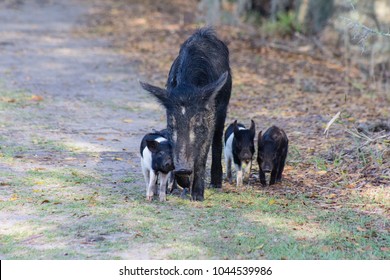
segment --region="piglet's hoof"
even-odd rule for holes
[[[210,184],[210,188],[217,188],[217,189],[222,187],[222,184]]]
[[[166,196],[160,196],[159,198],[160,202],[165,202],[166,200]]]
[[[149,196],[146,197],[147,201],[152,201],[153,199],[153,195]]]

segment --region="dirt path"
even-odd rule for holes
[[[34,210],[36,206],[55,203],[64,205],[63,211],[68,211],[62,199],[72,200],[97,198],[101,189],[110,190],[118,186],[118,200],[127,189],[135,187],[135,192],[143,196],[142,182],[137,151],[140,139],[145,132],[162,126],[161,111],[155,103],[150,103],[142,93],[138,85],[138,76],[130,62],[110,48],[107,41],[82,38],[74,34],[74,29],[84,24],[84,17],[94,9],[92,2],[84,1],[37,0],[33,1],[7,1],[0,3],[0,89],[2,93],[0,105],[0,141],[1,145],[0,178],[1,183],[0,200],[4,202],[0,216],[1,224],[0,233],[2,237],[14,235],[15,240],[28,240],[21,244],[35,245],[38,251],[57,248],[58,244],[48,246],[40,235],[49,221],[64,225],[68,215],[52,217]],[[68,243],[79,234],[79,243],[88,242],[95,239],[77,228]],[[72,183],[77,186],[66,190],[61,198],[57,193]],[[86,257],[95,255],[84,248],[83,253]],[[31,229],[34,237],[30,242],[31,235],[23,225]],[[7,257],[29,257],[22,254]],[[74,215],[83,216],[82,209]],[[57,253],[46,255],[55,257]],[[89,202],[88,207],[95,204]]]
[[[87,157],[83,159],[87,169],[92,169],[96,171],[109,170],[121,177],[127,172],[130,166],[138,165],[137,161],[133,162],[141,135],[153,127],[158,127],[162,125],[159,114],[150,114],[154,110],[158,110],[157,106],[148,102],[138,86],[138,78],[131,64],[112,50],[104,40],[90,40],[78,38],[73,33],[73,29],[83,23],[83,17],[92,7],[78,1],[18,1],[19,4],[2,4],[7,8],[0,11],[1,22],[0,63],[1,82],[4,88],[26,92],[31,98],[17,110],[17,115],[3,115],[6,124],[13,123],[12,127],[6,125],[1,128],[1,134],[19,141],[28,146],[37,138],[41,141],[60,141],[80,153],[97,152],[102,155],[98,162]],[[61,164],[55,154],[41,154],[34,150],[28,151],[38,162],[40,157],[45,157],[45,164]]]

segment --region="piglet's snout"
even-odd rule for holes
[[[171,157],[168,157],[163,163],[164,168],[167,170],[173,170],[174,168],[174,166],[173,161]]]
[[[245,163],[249,163],[252,159],[252,155],[249,151],[245,151],[241,153],[241,160],[245,162]]]

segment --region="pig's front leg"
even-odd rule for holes
[[[259,171],[259,175],[260,181],[263,187],[266,187],[267,183],[266,182],[266,178],[265,174],[261,169],[260,167]]]

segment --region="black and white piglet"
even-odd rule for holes
[[[262,136],[262,131],[259,132],[258,137],[258,154],[257,159],[259,166],[259,175],[260,181],[263,186],[267,186],[266,185],[265,173],[271,173],[271,176],[269,184],[271,185],[281,181],[282,176],[288,151],[288,139],[286,134],[283,129],[281,129],[275,126],[271,126]]]
[[[233,161],[235,166],[237,179],[237,186],[242,186],[244,176],[246,181],[249,179],[250,172],[251,170],[252,160],[255,150],[254,146],[255,128],[255,124],[253,120],[251,120],[251,126],[248,130],[243,124],[237,123],[237,119],[236,121],[229,125],[225,132],[225,151],[224,149],[227,175],[227,179],[231,182],[232,178],[232,173],[231,166]]]
[[[165,130],[164,130],[146,134],[142,140],[140,147],[142,171],[145,179],[146,187],[146,196],[147,200],[151,201],[155,192],[157,191],[157,178],[159,177],[160,182],[159,197],[160,201],[166,201],[166,188],[171,176],[170,172],[174,169],[172,154],[172,144]]]

